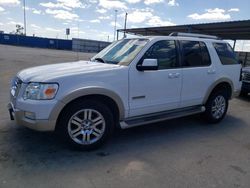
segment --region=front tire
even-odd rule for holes
[[[59,118],[58,125],[58,131],[63,139],[72,146],[77,149],[84,150],[91,150],[96,149],[105,143],[110,136],[114,129],[114,123],[113,116],[110,109],[106,105],[94,100],[78,100],[67,106],[63,111]]]
[[[219,123],[225,116],[227,112],[228,108],[228,100],[229,100],[227,92],[224,90],[220,90],[212,93],[207,102],[205,106],[206,108],[206,110],[204,114],[206,120],[210,123]]]

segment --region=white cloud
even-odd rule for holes
[[[41,29],[41,27],[35,24],[30,24],[31,27],[35,30]]]
[[[21,22],[11,21],[6,24],[11,25],[19,25],[23,26],[23,23]]]
[[[138,3],[142,0],[126,0],[127,2],[132,4],[137,3]]]
[[[134,24],[145,23],[146,25],[153,26],[170,26],[175,25],[174,23],[168,20],[162,20],[158,15],[157,17],[154,13],[154,10],[149,8],[145,8],[147,9],[137,9],[132,12],[128,13],[128,23],[134,25]],[[124,15],[122,14],[120,14],[119,17],[124,17]]]
[[[165,1],[163,0],[146,0],[143,2],[147,5],[158,3],[161,3]]]
[[[201,14],[196,13],[188,15],[187,17],[195,20],[215,20],[213,21],[222,20],[227,20],[231,18],[230,14],[226,14],[224,9],[214,8],[216,9],[207,9],[205,13]]]
[[[32,12],[34,14],[41,14],[43,12],[41,10],[33,9]]]
[[[112,18],[109,16],[99,16],[98,19],[104,20],[108,20]]]
[[[175,24],[170,21],[166,21],[162,20],[159,16],[154,16],[152,17],[148,20],[147,25],[152,26],[172,26],[177,25]]]
[[[25,10],[30,11],[32,11],[33,14],[42,14],[42,11],[35,8],[31,8],[27,6],[26,5]],[[22,7],[23,9],[25,8],[23,7]]]
[[[114,27],[115,26],[115,22],[113,21],[109,24]],[[117,22],[116,25],[116,27],[122,27],[122,25]]]
[[[50,14],[54,16],[54,18],[65,20],[75,20],[79,18],[79,16],[77,14],[69,12],[70,11],[62,10],[57,10],[47,9],[44,11],[48,14]]]
[[[88,21],[91,23],[100,23],[100,20],[96,19]]]
[[[46,31],[55,32],[61,32],[62,30],[49,27],[46,27],[45,29]]]
[[[74,8],[84,8],[87,6],[84,4],[79,0],[57,0],[57,2],[56,3],[50,2],[44,3],[40,3],[40,5],[44,7],[53,9],[56,8],[62,8],[68,10],[72,10]]]
[[[179,6],[179,3],[176,2],[176,0],[169,0],[168,3],[169,6]]]
[[[81,29],[77,27],[71,27],[70,30],[71,34],[77,35],[76,34],[78,35],[78,32],[80,34],[84,34],[87,32],[81,31]]]
[[[144,3],[147,5],[155,4],[159,3],[163,3],[167,1],[169,1],[166,3],[170,6],[179,6],[179,3],[176,2],[176,0],[144,0]],[[131,0],[132,1],[138,1],[138,2],[141,0]],[[131,1],[129,0],[127,0],[127,1]]]
[[[239,12],[241,10],[238,8],[232,8],[227,11],[229,12]]]
[[[94,3],[98,3],[98,0],[89,0],[89,3],[96,4]]]
[[[4,24],[0,22],[0,26],[3,26]]]
[[[103,14],[107,12],[107,10],[102,8],[99,9],[98,7],[96,10],[96,12]]]
[[[53,9],[56,8],[62,8],[67,10],[71,10],[71,8],[70,8],[58,3],[46,2],[48,3],[40,3],[40,5],[44,7]]]
[[[127,18],[129,23],[139,23],[143,22],[153,16],[153,13],[151,11],[145,10],[140,10],[138,9],[134,11],[133,12],[128,14],[128,18]],[[120,15],[123,16],[125,15]]]
[[[0,12],[3,12],[5,9],[2,7],[0,7]]]
[[[176,25],[170,21],[166,20],[162,20],[158,15],[157,17],[154,13],[154,10],[150,8],[145,8],[147,9],[136,9],[132,12],[128,13],[128,23],[133,25],[136,26],[133,24],[145,23],[146,25],[153,26],[165,26]],[[118,15],[118,16],[123,18],[125,16],[122,14]]]
[[[79,0],[57,0],[57,1],[67,7],[74,8],[85,8],[85,5]]]
[[[100,6],[106,9],[127,9],[126,3],[122,2],[123,1],[113,0],[99,0],[99,6]]]
[[[5,5],[16,5],[20,4],[20,0],[0,0],[0,4]]]
[[[106,31],[100,32],[97,31],[97,36],[101,38],[103,40],[107,40],[107,37],[110,36],[110,37],[113,36],[113,33],[107,32]]]

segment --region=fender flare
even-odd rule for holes
[[[67,94],[59,101],[58,102],[52,111],[49,119],[52,120],[57,120],[57,117],[58,119],[60,113],[67,104],[76,99],[82,97],[90,95],[103,95],[112,99],[116,104],[119,110],[119,118],[120,120],[124,119],[125,115],[125,108],[122,100],[119,96],[119,95],[112,91],[108,89],[99,87],[85,87],[83,88],[77,89]]]
[[[232,90],[231,92],[233,95],[234,91],[234,87],[233,83],[230,79],[226,78],[220,78],[211,85],[210,86],[207,91],[205,96],[203,100],[203,104],[205,104],[207,101],[210,95],[214,89],[215,87],[221,83],[225,83],[225,82],[229,84],[231,86],[231,90]]]

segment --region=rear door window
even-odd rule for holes
[[[213,43],[213,45],[219,57],[222,64],[225,65],[229,65],[238,64],[238,62],[235,54],[232,48],[229,44],[225,43]]]
[[[209,66],[211,63],[210,56],[206,46],[205,43],[197,41],[180,41],[182,48],[182,66],[185,67],[192,67]]]

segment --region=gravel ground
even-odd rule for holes
[[[51,133],[45,133],[35,132],[20,126],[9,120],[6,106],[9,98],[9,80],[21,69],[32,66],[62,62],[73,61],[77,59],[77,54],[73,52],[8,46],[0,45],[0,164],[0,188],[23,187],[52,187],[82,187],[86,188],[107,187],[179,187],[201,188],[212,187],[226,188],[237,187],[250,187],[250,98],[239,98],[231,100],[229,111],[224,121],[216,125],[207,125],[197,116],[193,116],[125,130],[119,132],[102,148],[96,151],[88,152],[81,152],[73,151],[63,144]],[[93,54],[79,53],[80,59],[89,59]]]

